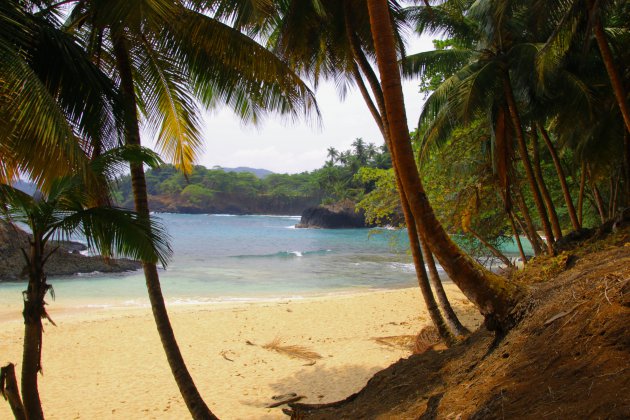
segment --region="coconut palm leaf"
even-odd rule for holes
[[[453,74],[469,62],[477,54],[471,50],[449,49],[443,49],[418,53],[408,56],[402,61],[403,75],[410,77],[417,76],[422,77],[429,69],[433,72],[437,72],[447,74]]]
[[[257,121],[265,112],[274,112],[295,118],[300,115],[319,114],[313,93],[287,65],[268,50],[245,35],[222,23],[202,14],[191,11],[183,11],[181,19],[173,24],[172,31],[176,36],[166,41],[172,42],[171,51],[174,55],[174,59],[184,61],[190,73],[195,95],[207,106],[213,106],[219,103],[227,104],[245,121]]]

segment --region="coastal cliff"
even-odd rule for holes
[[[50,243],[45,252],[50,252],[56,249],[46,264],[45,271],[48,276],[72,275],[77,273],[104,272],[108,273],[130,271],[140,269],[142,265],[138,262],[126,259],[111,259],[107,260],[99,256],[84,256],[80,252],[86,249],[85,245],[74,242]],[[26,275],[24,258],[21,249],[28,249],[28,234],[16,226],[0,220],[0,281],[13,281],[22,279]]]
[[[364,213],[356,210],[354,203],[347,201],[332,205],[311,207],[307,208],[302,214],[300,222],[295,227],[300,228],[342,229],[351,228],[361,228],[370,227],[366,222]]]

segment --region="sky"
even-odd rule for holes
[[[327,157],[327,148],[333,147],[341,151],[349,149],[353,141],[359,137],[378,146],[383,143],[382,137],[358,90],[353,85],[342,101],[339,96],[333,83],[321,82],[315,92],[321,115],[321,123],[318,128],[312,117],[310,124],[304,117],[294,122],[275,115],[270,115],[257,125],[243,125],[230,109],[224,109],[205,113],[203,119],[203,136],[205,140],[204,151],[197,163],[210,168],[217,166],[232,168],[241,166],[266,169],[279,173],[296,173],[313,170],[322,167]],[[423,95],[418,92],[418,80],[402,81],[410,130],[415,127],[421,110]],[[432,49],[432,44],[429,38],[415,38],[408,41],[407,53],[411,54]]]

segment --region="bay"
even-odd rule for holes
[[[324,230],[320,229],[297,229],[293,226],[299,221],[299,216],[245,216],[192,214],[156,214],[169,233],[174,254],[166,269],[160,269],[160,279],[167,304],[190,304],[237,301],[250,301],[289,298],[366,290],[397,288],[413,286],[416,282],[404,231],[361,229]],[[91,273],[65,277],[53,277],[48,280],[54,287],[56,305],[79,307],[148,306],[142,271],[132,273],[110,274]],[[0,283],[0,306],[5,307],[19,304],[25,283]]]

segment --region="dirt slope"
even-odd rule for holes
[[[562,253],[556,258],[539,259],[526,270],[518,275],[519,280],[529,284],[531,294],[523,305],[525,316],[518,326],[499,342],[486,330],[478,330],[464,342],[453,348],[441,351],[430,351],[401,360],[373,377],[362,391],[340,402],[321,406],[295,405],[286,413],[297,419],[500,419],[508,418],[553,419],[597,418],[618,419],[630,417],[630,234],[627,228],[601,241],[590,241],[586,247]]]

